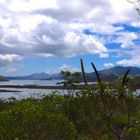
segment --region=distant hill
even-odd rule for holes
[[[126,72],[129,68],[130,72],[129,74],[135,76],[139,76],[140,74],[140,68],[136,67],[125,67],[121,66],[117,66],[115,67],[101,71],[102,72],[106,73],[105,72],[111,73],[117,76],[121,76],[124,75],[125,71]]]
[[[124,74],[129,68],[130,72],[130,75],[135,76],[140,76],[140,68],[136,67],[129,67],[117,66],[115,67],[111,67],[113,68],[106,69],[99,71],[100,76],[103,81],[113,81],[117,78],[124,75]],[[48,80],[59,79],[63,79],[62,75],[60,74],[50,74],[46,73],[42,72],[44,73],[34,73],[30,75],[26,76],[21,76],[9,77],[5,77],[10,80],[15,79],[19,79],[23,80],[22,79],[26,80],[30,79],[28,80]],[[87,73],[88,81],[96,81],[96,76],[94,72],[90,73]]]
[[[123,76],[128,69],[130,70],[130,71],[129,75],[136,76],[134,77],[140,76],[140,68],[136,67],[129,67],[118,66],[114,67],[111,68],[107,69],[106,69],[99,71],[100,76],[103,81],[113,81],[117,78]],[[96,76],[94,72],[92,73],[88,73],[88,75],[87,73],[88,77],[93,77],[92,80],[94,81],[98,80],[96,78]]]
[[[7,79],[12,80],[18,80],[16,79],[21,80],[48,80],[59,79],[63,79],[61,75],[59,74],[50,74],[43,72],[41,73],[34,73],[30,75],[26,76],[19,76],[9,77],[11,76],[7,77]]]

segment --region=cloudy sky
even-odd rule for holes
[[[83,58],[85,63],[86,71],[93,71],[90,65],[90,61],[94,62],[98,69],[103,69],[118,65],[131,66],[140,66],[140,27],[140,17],[137,13],[133,5],[127,2],[127,0],[0,0],[0,74],[7,75],[22,75],[37,72],[47,72],[52,73],[56,72],[60,69],[67,69],[76,70],[80,69],[79,59]]]

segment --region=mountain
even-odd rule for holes
[[[136,67],[129,67],[117,66],[115,67],[111,67],[113,68],[106,69],[99,71],[100,76],[103,81],[113,81],[117,78],[124,75],[124,74],[129,68],[130,72],[129,74],[133,76],[140,76],[140,68]],[[10,80],[15,79],[22,79],[29,80],[27,79],[32,80],[48,80],[59,79],[63,79],[62,75],[60,74],[50,74],[46,73],[42,72],[44,73],[34,73],[30,75],[26,76],[19,76],[11,77],[7,77],[5,78]],[[90,73],[88,73],[86,74],[88,79],[88,81],[94,81],[98,80],[96,78],[96,76],[94,72]]]
[[[136,76],[134,77],[140,76],[140,68],[136,67],[129,67],[118,66],[114,67],[111,68],[107,69],[106,69],[99,71],[100,78],[104,81],[113,81],[117,78],[123,76],[128,69],[130,70],[130,71],[129,75]],[[94,72],[90,73],[88,73],[87,76],[89,77],[93,77],[92,79],[93,81],[97,81],[96,76]]]
[[[113,74],[117,76],[123,76],[125,72],[126,72],[129,68],[130,72],[129,74],[135,76],[139,76],[140,74],[140,68],[136,67],[125,67],[121,66],[117,66],[106,70],[103,70],[103,72],[108,72]]]
[[[48,74],[44,72],[40,73],[34,73],[30,75],[26,76],[20,76],[10,77],[6,77],[7,79],[12,80],[17,80],[15,79],[24,80],[49,80],[58,79],[62,79],[62,76],[59,74]]]
[[[34,73],[28,76],[27,78],[30,79],[37,79],[42,80],[40,79],[46,78],[50,75],[48,74],[43,72],[41,73]]]

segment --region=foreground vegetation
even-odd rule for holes
[[[52,93],[39,99],[29,98],[28,99],[16,100],[15,98],[11,98],[7,100],[0,100],[0,140],[140,140],[140,99],[135,90],[135,82],[132,77],[128,77],[129,70],[125,73],[123,77],[119,79],[113,84],[109,84],[101,81],[100,77],[97,70],[92,62],[92,66],[97,76],[98,84],[93,87],[88,85],[86,74],[85,75],[83,62],[81,59],[81,65],[82,73],[85,84],[85,88],[79,91],[68,90],[67,94],[63,94],[63,95],[58,92]],[[63,81],[64,86],[74,86],[78,82],[77,79],[72,79],[73,75],[69,73],[64,73],[65,77],[64,83]],[[76,73],[77,77],[80,75]]]
[[[10,98],[8,101],[0,100],[0,140],[64,140],[118,140],[140,140],[140,98],[136,94],[132,86],[128,85],[122,86],[122,79],[120,81],[113,85],[109,85],[106,83],[101,83],[92,89],[92,87],[88,88],[84,90],[73,93],[74,94],[61,95],[57,92],[51,94],[43,97],[42,99],[36,99],[30,98],[19,101],[14,98]]]

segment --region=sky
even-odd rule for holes
[[[140,21],[140,16],[135,9],[134,5],[125,0],[0,0],[0,75],[26,75],[38,72],[56,73],[61,70],[80,71],[80,58],[84,59],[85,71],[90,72],[92,71],[91,62],[95,64],[99,70],[102,69],[106,69],[111,67],[120,65],[125,66],[135,66],[140,67]]]

